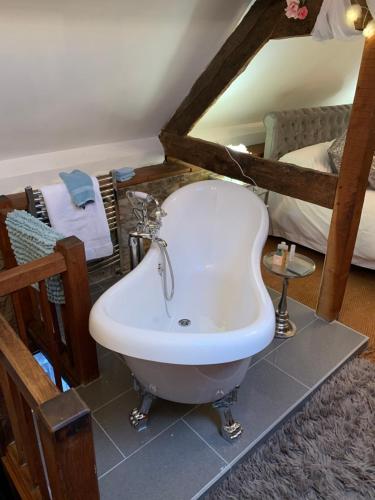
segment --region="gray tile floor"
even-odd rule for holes
[[[116,354],[98,346],[98,350],[101,378],[77,390],[93,411],[94,435],[100,491],[102,500],[134,499],[145,498],[152,500],[181,500],[198,498],[261,440],[268,434],[331,374],[348,359],[365,345],[367,338],[337,322],[329,324],[315,317],[313,310],[289,298],[289,313],[298,328],[298,333],[294,338],[286,340],[275,339],[266,349],[253,358],[246,377],[240,389],[238,402],[234,406],[233,412],[244,428],[244,433],[236,443],[228,443],[219,436],[217,415],[209,405],[194,406],[171,403],[159,399],[152,410],[149,429],[141,432],[133,431],[128,422],[128,412],[137,405],[138,397],[131,387],[130,374],[122,358]],[[270,295],[277,305],[278,293],[270,289]]]

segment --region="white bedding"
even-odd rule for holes
[[[271,219],[270,228],[270,234],[287,239],[323,253],[326,252],[327,242],[332,210],[300,200],[272,192],[269,197],[270,215]],[[363,210],[352,263],[366,268],[375,269],[375,191],[367,188]],[[280,161],[297,164],[303,167],[327,172],[331,172],[327,150],[331,142],[326,142],[297,150],[280,157]]]

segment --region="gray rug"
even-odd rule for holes
[[[222,484],[208,495],[209,500],[236,500],[240,499],[263,500],[310,500],[375,499],[375,364],[359,357],[349,363],[319,389],[304,407],[289,420],[267,441],[253,454],[232,471]]]

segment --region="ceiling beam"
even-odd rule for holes
[[[237,152],[230,150],[230,154],[239,162],[244,173],[254,179],[257,185],[266,189],[323,206],[328,208],[332,208],[334,200],[337,181],[337,175],[321,172],[291,164],[259,158],[250,154]],[[225,147],[221,145],[188,136],[184,136],[163,132],[160,137],[168,160],[174,158],[196,165],[222,175],[249,183],[249,179],[242,174],[239,168],[229,155]]]
[[[245,68],[259,51],[270,39],[286,37],[301,36],[310,34],[323,0],[309,0],[309,14],[305,20],[288,19],[284,12],[286,5],[285,0],[257,0],[224,44],[208,66],[192,87],[189,93],[164,128],[166,131],[183,135],[188,133],[207,110]]]

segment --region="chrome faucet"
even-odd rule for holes
[[[170,258],[167,249],[167,242],[158,236],[162,225],[162,220],[167,214],[160,205],[157,199],[150,194],[138,191],[127,191],[126,195],[132,207],[134,215],[138,219],[137,230],[129,233],[129,242],[131,270],[137,266],[144,256],[143,240],[146,239],[156,243],[160,251],[160,259],[157,268],[158,272],[161,277],[166,313],[170,318],[167,302],[172,300],[174,293],[174,275]],[[154,211],[149,210],[151,204],[155,205]]]
[[[166,247],[167,245],[165,241],[161,239],[158,235],[162,225],[162,218],[168,214],[161,208],[160,204],[156,198],[150,194],[138,191],[127,191],[126,195],[133,209],[134,214],[138,220],[136,231],[130,233],[130,237],[145,239],[156,241]],[[150,203],[155,205],[154,211],[149,211]]]

